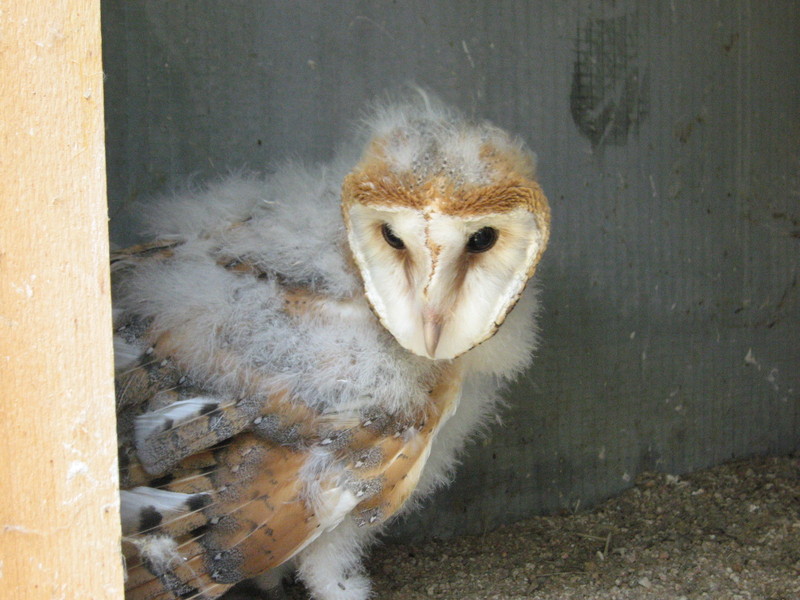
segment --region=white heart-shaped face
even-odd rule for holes
[[[446,214],[427,207],[368,205],[350,202],[344,205],[349,243],[363,279],[367,297],[381,322],[400,344],[415,354],[434,359],[451,359],[467,351],[493,335],[515,303],[533,271],[547,240],[547,231],[533,213],[522,207],[495,213],[484,212],[475,216]]]
[[[487,123],[472,123],[428,101],[381,113],[372,124],[373,135],[360,161],[343,182],[342,205],[351,250],[362,276],[366,295],[381,322],[406,349],[431,359],[450,359],[464,353],[494,334],[521,294],[546,245],[549,232],[549,206],[535,178],[535,159],[522,142]]]

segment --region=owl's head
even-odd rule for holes
[[[371,124],[371,139],[360,162],[343,183],[342,206],[349,244],[362,277],[368,300],[384,327],[410,352],[434,359],[451,359],[493,336],[515,304],[541,258],[549,236],[550,213],[546,197],[535,180],[534,158],[519,140],[486,123],[473,124],[423,97],[419,103],[383,110]]]

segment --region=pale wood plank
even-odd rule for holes
[[[13,0],[0,5],[0,310],[0,496],[0,597],[20,599],[85,599],[122,598],[122,580],[115,441],[103,122],[103,87],[100,32],[100,3],[96,0],[63,0],[44,2]]]

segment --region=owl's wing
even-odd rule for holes
[[[152,311],[139,314],[128,303],[123,321],[117,329],[118,371],[117,375],[124,549],[128,574],[126,596],[130,599],[216,598],[234,584],[283,563],[350,514],[361,527],[379,524],[396,511],[413,491],[441,419],[454,409],[460,380],[456,371],[444,369],[427,381],[427,400],[408,412],[389,412],[377,402],[346,407],[311,403],[303,386],[290,386],[275,365],[255,362],[240,345],[219,334],[199,350],[193,335],[198,329],[179,321],[167,328]],[[181,243],[152,244],[120,255],[124,268],[143,271],[146,280],[160,281],[158,272],[169,270]],[[289,320],[320,322],[337,303],[299,289],[281,289],[279,311]],[[257,282],[266,289],[266,274],[245,260],[216,259],[211,267]],[[316,355],[319,370],[341,358],[323,351]],[[204,318],[200,307],[185,306],[187,322]],[[257,296],[264,291],[257,287],[248,292]],[[224,330],[229,320],[214,323]]]

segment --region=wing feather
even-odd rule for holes
[[[125,355],[117,375],[121,473],[125,530],[123,546],[127,567],[126,597],[130,600],[154,600],[182,598],[216,599],[234,584],[284,563],[351,514],[362,527],[379,524],[395,513],[412,492],[436,431],[458,400],[460,375],[452,366],[421,373],[419,386],[430,387],[426,402],[408,403],[415,409],[392,414],[378,399],[371,402],[321,407],[282,382],[286,373],[269,365],[254,365],[234,346],[222,343],[198,353],[188,328],[161,329],[151,319],[128,310],[117,330]],[[322,323],[361,314],[342,299],[330,300],[299,286],[284,287],[281,310],[288,320]],[[182,251],[182,242],[165,242],[118,254],[115,263],[123,275],[141,266],[169,264]],[[212,266],[259,282],[269,275],[244,260],[215,257]],[[341,357],[319,353],[320,369],[341,363]],[[364,390],[367,400],[374,390]]]

